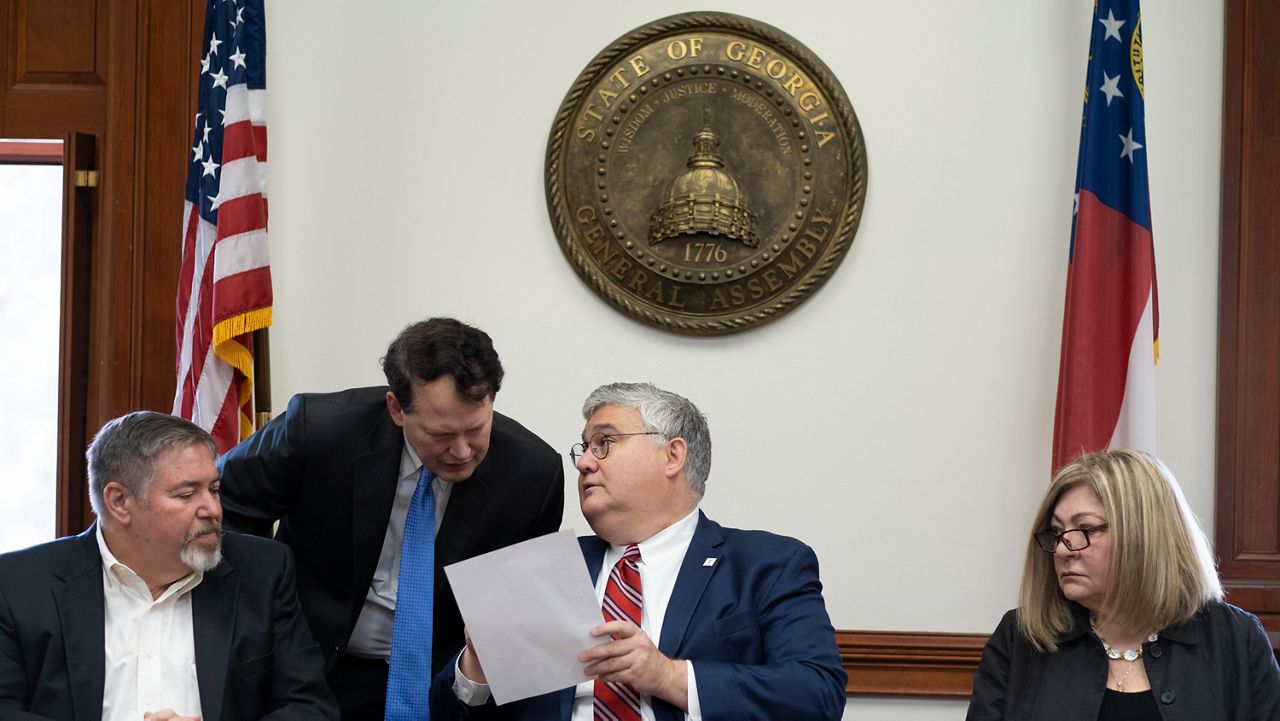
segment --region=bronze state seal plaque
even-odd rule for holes
[[[603,50],[573,83],[556,116],[547,151],[546,179],[549,211],[562,251],[583,280],[615,307],[649,324],[690,335],[725,334],[760,325],[792,309],[824,282],[840,263],[858,228],[866,187],[866,155],[860,128],[847,96],[828,68],[797,40],[766,24],[731,14],[702,12],[671,16],[630,32]]]

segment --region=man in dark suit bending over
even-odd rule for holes
[[[408,326],[391,344],[382,362],[388,385],[293,397],[285,413],[220,458],[227,526],[266,535],[278,519],[277,538],[293,548],[298,564],[298,590],[303,609],[328,663],[328,678],[347,719],[424,717],[428,678],[463,646],[462,621],[442,569],[445,565],[557,530],[563,514],[563,468],[561,456],[517,422],[492,410],[504,374],[488,334],[450,318],[435,318]]]
[[[222,531],[215,440],[201,428],[174,416],[142,411],[110,421],[97,434],[88,451],[90,500],[98,521],[82,534],[0,556],[0,718],[21,720],[64,719],[118,721],[179,720],[337,719],[338,709],[324,681],[323,660],[300,611],[294,587],[294,571],[289,549],[271,541]]]
[[[584,651],[578,658],[593,680],[558,692],[493,707],[481,663],[471,645],[436,677],[432,690],[434,720],[466,716],[546,721],[723,719],[737,721],[834,721],[844,714],[846,679],[822,596],[815,553],[802,542],[770,533],[721,527],[698,509],[711,465],[711,441],[706,419],[689,400],[646,383],[602,385],[584,401],[582,442],[573,447],[582,512],[597,535],[579,539],[605,620],[591,634],[610,641]]]

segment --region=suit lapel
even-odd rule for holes
[[[65,564],[54,575],[65,583],[52,592],[60,620],[74,712],[77,719],[100,719],[102,714],[105,668],[105,613],[101,554],[97,544],[95,524],[81,534]]]
[[[446,508],[436,540],[435,553],[435,564],[437,569],[464,559],[473,529],[477,526],[490,499],[492,488],[490,471],[492,467],[491,458],[487,456],[469,478],[452,486]]]
[[[591,580],[594,587],[601,572],[605,554],[609,546],[607,542],[595,536],[578,537],[578,539]],[[571,686],[559,692],[560,719],[564,721],[571,721],[575,698],[576,686]]]
[[[358,457],[353,481],[351,518],[352,536],[352,613],[357,615],[368,591],[386,534],[388,521],[395,498],[404,441],[402,430],[385,414],[367,435],[369,452]],[[354,624],[354,614],[349,621]]]
[[[576,690],[576,686],[570,686],[557,692],[560,712],[559,717],[563,721],[571,721],[572,717]]]
[[[593,587],[597,580],[603,564],[605,553],[609,544],[596,536],[586,536],[578,539],[584,555],[584,559],[590,573]]]
[[[692,616],[711,578],[722,562],[717,549],[724,541],[722,528],[699,511],[698,523],[684,558],[668,605],[658,646],[659,650],[669,657],[676,656],[685,636]],[[707,558],[717,558],[716,562],[709,566],[704,565]]]
[[[239,589],[239,583],[229,562],[224,559],[218,566],[205,574],[201,582],[192,592],[192,618],[194,633],[194,648],[202,716],[205,721],[219,721],[222,717],[227,680],[229,673],[232,641],[235,635],[236,612]]]

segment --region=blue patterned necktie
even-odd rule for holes
[[[428,693],[431,681],[431,666],[433,607],[435,502],[432,486],[433,474],[424,466],[421,470],[406,518],[402,546],[394,620],[385,712],[386,721],[425,721],[429,720]]]

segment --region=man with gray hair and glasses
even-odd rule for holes
[[[167,721],[171,719],[337,719],[337,706],[324,680],[322,656],[307,627],[295,597],[293,560],[287,548],[272,541],[223,532],[216,444],[206,430],[173,416],[141,410],[110,421],[97,433],[87,453],[91,505],[98,520],[84,533],[0,556],[0,719],[82,719]]]
[[[583,651],[578,658],[594,681],[495,708],[490,701],[481,660],[469,642],[454,663],[436,676],[432,689],[433,719],[476,718],[589,720],[786,719],[796,721],[840,719],[844,710],[846,680],[821,592],[816,555],[802,542],[765,532],[723,528],[698,510],[711,466],[711,438],[705,417],[689,400],[646,383],[617,383],[596,388],[583,404],[585,428],[570,453],[577,469],[581,510],[596,535],[579,539],[605,620],[590,633],[606,642]]]

